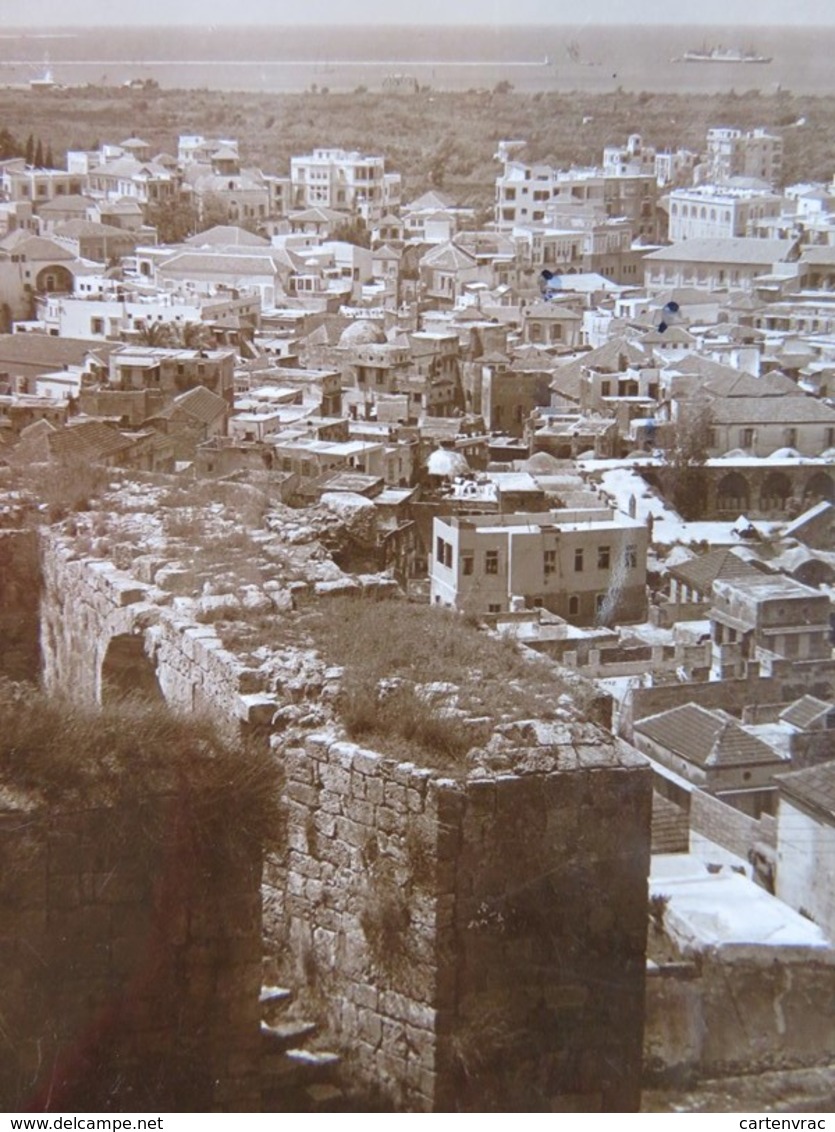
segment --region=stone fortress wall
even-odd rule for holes
[[[411,1110],[627,1110],[639,1107],[651,791],[649,771],[626,744],[579,720],[562,723],[545,739],[522,735],[511,769],[456,778],[366,751],[323,732],[283,752],[289,845],[286,861],[275,863],[267,889],[273,911],[271,964],[320,1010],[328,1022],[328,1038],[350,1052],[353,1071],[400,1108]],[[93,705],[117,690],[141,687],[187,712],[210,713],[224,725],[268,732],[281,698],[265,688],[262,675],[224,648],[213,627],[185,617],[167,591],[74,550],[53,528],[42,534],[41,645],[45,688]]]

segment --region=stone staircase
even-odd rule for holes
[[[318,1026],[316,1022],[294,1016],[294,995],[290,989],[276,986],[263,986],[260,994],[262,1055],[261,1060],[262,1092],[262,1110],[266,1112],[335,1112],[350,1111],[350,1100],[340,1080],[340,1054],[314,1047]]]

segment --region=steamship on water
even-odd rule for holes
[[[721,46],[710,47],[704,45],[699,49],[685,51],[683,55],[674,61],[704,63],[734,63],[767,64],[772,62],[772,57],[760,55],[753,51],[746,51],[736,48],[725,48]]]

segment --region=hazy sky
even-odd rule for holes
[[[835,2],[829,0],[700,0],[699,4],[678,5],[672,0],[419,0],[398,5],[389,0],[215,0],[11,0],[0,0],[0,27],[21,26],[36,27],[108,25],[340,23],[425,24],[566,24],[576,27],[596,22],[633,24],[637,23],[762,25],[767,24],[835,24]]]

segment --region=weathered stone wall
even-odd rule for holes
[[[749,705],[780,703],[786,704],[807,693],[830,699],[835,688],[835,667],[828,662],[802,663],[787,661],[774,676],[752,675],[746,678],[693,684],[675,684],[630,689],[619,716],[619,733],[630,742],[633,724],[639,720],[690,702],[696,702],[707,709],[720,708],[741,717],[744,708]]]
[[[496,773],[475,765],[460,779],[379,756],[322,734],[285,753],[289,848],[286,862],[273,862],[267,900],[276,974],[294,987],[304,986],[314,1018],[327,1018],[329,1040],[351,1055],[358,1078],[378,1087],[400,1109],[494,1111],[638,1108],[651,798],[651,771],[623,743],[565,713],[547,742],[520,725],[516,753]],[[264,689],[264,677],[224,649],[213,628],[184,617],[173,574],[152,571],[139,581],[101,560],[81,557],[52,531],[44,536],[43,654],[45,686],[88,703],[100,702],[112,681],[120,691],[140,669],[172,706],[268,730],[278,704]]]
[[[649,865],[651,774],[632,755],[605,747],[588,728],[585,745],[566,746],[549,770],[545,755],[542,771],[467,783],[456,869],[455,936],[455,1013],[442,1047],[450,1073],[444,1083],[447,1099],[463,1110],[481,1111],[485,1102],[497,1111],[633,1111],[639,1106],[646,925],[646,876]]]
[[[241,663],[222,643],[212,625],[199,624],[179,612],[170,592],[136,579],[107,561],[79,556],[57,534],[43,533],[43,594],[41,608],[41,641],[43,660],[43,681],[47,692],[71,695],[76,702],[90,704],[101,703],[108,669],[108,651],[114,640],[137,639],[147,660],[146,678],[155,681],[166,701],[174,708],[213,717],[221,726],[236,721],[254,726],[268,722],[276,708],[274,699],[262,693],[263,677]],[[136,665],[135,674],[142,672],[142,665]]]
[[[835,1056],[835,953],[828,949],[761,947],[732,947],[704,953],[691,964],[678,964],[665,968],[650,968],[647,979],[645,1061],[650,1078],[677,1081],[830,1064]]]
[[[16,681],[37,681],[40,669],[39,624],[39,608],[41,589],[41,573],[36,532],[32,530],[1,530],[0,535],[0,651],[0,675]]]
[[[303,747],[288,753],[285,766],[289,845],[285,903],[286,949],[282,974],[296,986],[306,986],[308,998],[326,1012],[333,1035],[351,1053],[360,1077],[379,1084],[399,1108],[432,1110],[437,1092],[436,1031],[438,1006],[449,1001],[450,987],[439,985],[437,952],[452,923],[454,852],[461,793],[456,784],[408,764],[400,764],[348,743],[334,742],[325,735],[311,735]]]
[[[286,973],[326,1010],[334,1034],[353,1053],[357,1075],[378,1083],[400,1108],[443,1111],[520,1111],[569,1109],[627,1111],[639,1103],[651,792],[650,771],[633,755],[588,726],[578,747],[576,734],[566,735],[565,746],[532,750],[515,772],[456,780],[319,735],[287,757],[289,852],[285,910],[287,930]]]
[[[690,796],[690,828],[694,832],[721,846],[745,860],[755,843],[764,840],[760,821],[743,813],[732,806],[698,789],[694,789]]]
[[[12,803],[5,795],[0,820],[0,1016],[3,1020],[3,1055],[0,1059],[0,1106],[6,1111],[210,1111],[257,1110],[259,1104],[260,860],[240,861],[221,875],[200,874],[183,838],[181,816],[173,799],[159,798],[155,804],[165,811],[166,840],[152,848],[120,831],[136,829],[135,814],[110,809],[64,812]]]

